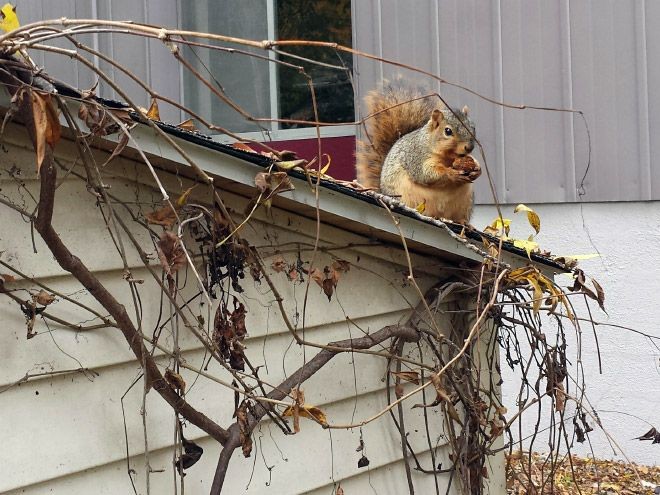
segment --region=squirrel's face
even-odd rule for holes
[[[448,110],[442,111],[437,109],[433,111],[430,123],[432,132],[435,134],[436,138],[435,152],[439,152],[446,155],[453,155],[454,157],[461,157],[469,154],[473,151],[475,144],[474,138],[475,132],[474,124],[468,115],[469,107],[465,107],[461,110]]]

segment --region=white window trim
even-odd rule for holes
[[[313,139],[317,138],[317,130],[314,126],[309,128],[291,129],[280,129],[272,131],[257,131],[253,132],[239,133],[238,136],[247,140],[260,141],[266,143],[270,141],[283,141],[292,140]],[[356,135],[355,125],[322,126],[320,129],[321,138],[342,137],[352,137]],[[234,138],[221,134],[216,134],[211,136],[215,140],[222,143],[226,143],[235,142]]]

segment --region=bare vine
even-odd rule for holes
[[[409,493],[415,493],[413,471],[435,477],[436,493],[440,493],[439,475],[448,476],[447,493],[455,483],[464,494],[482,494],[490,460],[507,449],[511,453],[535,446],[535,437],[526,446],[513,436],[523,414],[536,410],[539,426],[544,413],[552,421],[548,474],[535,493],[546,493],[553,488],[553,469],[560,452],[583,440],[597,421],[585,398],[580,359],[576,366],[578,376],[570,376],[567,348],[580,349],[580,322],[593,320],[576,316],[567,294],[532,265],[517,269],[501,261],[502,241],[490,247],[473,242],[440,220],[430,220],[411,210],[405,213],[428,222],[484,260],[456,268],[429,285],[401,230],[398,246],[365,244],[322,245],[319,206],[321,181],[326,180],[320,144],[316,161],[296,160],[261,143],[251,142],[271,160],[269,167],[255,176],[256,195],[241,216],[230,202],[228,193],[164,129],[156,117],[157,102],[171,105],[213,132],[239,139],[238,135],[208,120],[179,102],[160,94],[106,54],[80,41],[82,34],[115,34],[162,41],[176,61],[218,99],[249,121],[261,124],[273,121],[316,126],[320,143],[320,123],[312,78],[285,47],[307,45],[333,50],[415,71],[445,84],[453,84],[492,103],[513,108],[536,108],[499,102],[421,70],[332,43],[304,41],[258,41],[115,21],[60,19],[29,24],[1,37],[0,81],[13,97],[2,128],[12,119],[23,124],[37,154],[39,193],[30,207],[0,196],[0,203],[30,223],[60,267],[71,274],[99,306],[83,304],[0,258],[0,265],[14,274],[0,278],[0,291],[16,303],[28,321],[28,339],[34,336],[40,321],[51,321],[70,331],[87,332],[110,327],[120,330],[143,374],[143,409],[150,390],[157,392],[173,411],[175,488],[203,453],[200,446],[185,437],[184,426],[194,424],[222,446],[212,481],[211,494],[221,494],[233,454],[239,447],[245,457],[252,455],[254,431],[266,417],[285,434],[296,433],[302,416],[329,430],[361,428],[390,414],[400,434],[401,450]],[[408,308],[400,322],[367,332],[346,314],[348,326],[363,333],[359,336],[335,341],[316,341],[309,324],[309,291],[320,290],[330,299],[337,296],[349,271],[370,270],[340,257],[348,248],[365,251],[375,247],[400,251],[406,271],[401,279],[415,289],[416,301],[404,300]],[[295,68],[307,78],[315,117],[313,121],[252,116],[184,57],[181,46],[210,50],[229,50],[220,43],[231,43],[262,50],[262,54],[233,49],[233,53]],[[130,310],[69,247],[53,224],[61,174],[82,184],[94,199],[121,264],[133,303]],[[332,422],[321,409],[304,403],[303,385],[338,355],[345,354],[383,361],[388,395],[387,405],[348,423]],[[247,325],[245,284],[259,286],[260,304],[272,309],[296,346],[317,352],[277,384],[264,379],[259,365],[246,349]],[[316,213],[310,240],[258,245],[246,234],[264,209],[269,212],[277,195],[294,188],[286,171],[293,169],[306,178],[316,197]],[[127,107],[111,108],[91,90],[61,94],[64,87],[23,56],[29,50],[61,55],[88,69],[123,98]],[[150,173],[149,187],[163,202],[147,211],[111,193],[106,168],[129,148]],[[150,129],[192,169],[176,200],[170,197],[167,173],[153,164],[133,134],[137,123]],[[234,395],[230,424],[221,424],[193,404],[182,372],[209,381]],[[160,291],[161,303],[157,326],[146,329],[142,301],[143,283],[127,258],[134,251],[142,264],[140,269]],[[499,349],[508,365],[522,371],[518,411],[508,412],[500,400]],[[155,104],[147,111],[92,60],[102,60],[136,83]],[[421,411],[431,464],[416,451],[409,436],[410,406]],[[63,116],[75,146],[75,163],[66,165],[56,157],[61,130],[58,114]],[[73,305],[95,323],[70,322],[45,309],[57,298]],[[183,356],[180,342],[182,333],[190,334],[204,354],[204,366],[190,364]],[[288,288],[304,284],[304,296],[299,315],[287,308]],[[397,202],[371,191],[363,192],[385,208],[398,229]],[[436,462],[441,449],[430,430],[442,428],[450,453],[443,467]],[[102,164],[95,156],[104,137],[117,134],[117,144]],[[143,410],[146,489],[151,471],[146,420]],[[543,331],[541,313],[552,316],[557,331],[550,335]],[[56,38],[70,43],[70,49],[47,45]],[[48,373],[92,373],[83,368]],[[590,295],[585,285],[575,286],[575,293]],[[38,376],[28,372],[11,386]],[[32,289],[15,288],[17,277]],[[567,402],[574,404],[573,417],[567,416]],[[223,374],[207,371],[211,361]],[[164,371],[156,353],[168,360]],[[361,191],[358,184],[335,183]],[[267,51],[276,51],[280,58],[267,58]],[[581,114],[578,110],[538,108]],[[194,297],[183,296],[192,287]],[[195,200],[189,200],[196,185]]]

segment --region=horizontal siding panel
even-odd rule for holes
[[[6,434],[8,451],[28,453],[22,446],[26,443],[26,435],[12,435],[9,430],[28,432],[32,443],[47,439],[51,447],[30,453],[30,463],[26,463],[23,455],[13,456],[5,461],[6,474],[0,481],[0,491],[70,475],[125,458],[125,448],[120,400],[138,375],[139,368],[134,361],[123,364],[98,369],[99,376],[90,380],[78,374],[29,382],[5,391],[0,402],[4,409],[2,432]],[[347,353],[336,357],[321,372],[303,384],[307,402],[321,406],[332,422],[344,424],[372,415],[383,407],[385,398],[381,391],[385,360],[358,353],[352,355]],[[262,340],[248,340],[248,356],[255,366],[268,365],[259,375],[268,383],[279,383],[303,363],[302,349],[291,345],[291,338],[285,334]],[[203,377],[196,380],[192,372],[182,370],[182,375],[189,387],[186,400],[221,424],[230,424],[234,393]],[[159,396],[154,391],[147,396],[149,447],[156,450],[172,444],[172,414]],[[141,380],[127,394],[124,402],[131,454],[143,453],[141,407]],[[305,332],[310,340],[324,342],[346,338],[346,329],[335,326]],[[202,368],[207,357],[202,351],[182,355],[188,364]],[[211,363],[207,372],[228,382],[232,379],[217,363]],[[72,356],[82,359],[82,365],[91,366],[93,357],[69,347]],[[417,427],[414,418],[421,419],[421,411],[405,413],[412,432]],[[102,349],[110,355],[126,347],[108,342]],[[192,426],[188,437],[195,438],[204,434]],[[278,439],[278,445],[297,445],[298,439],[293,437],[292,442]],[[162,372],[167,365],[168,358],[158,360]],[[416,448],[423,448],[421,441],[410,438]],[[384,418],[379,428],[388,428],[389,420]],[[59,343],[67,337],[59,332],[56,337]],[[396,451],[390,450],[388,462],[395,458]],[[164,335],[162,342],[171,348],[170,340]],[[69,367],[77,367],[77,363],[70,358]],[[25,367],[36,361],[26,359]],[[308,348],[308,356],[318,352]],[[30,345],[33,341],[23,342],[17,345]],[[263,356],[268,356],[268,363],[263,363]],[[311,423],[307,427],[321,429]],[[56,350],[51,349],[51,356],[56,355]]]
[[[369,493],[358,489],[370,484],[378,489],[378,493],[400,493],[398,488],[406,483],[403,464],[396,459],[400,456],[399,448],[388,448],[388,444],[397,445],[397,434],[388,418],[364,427],[362,434],[365,445],[365,454],[370,460],[368,471],[357,470],[357,462],[362,454],[355,451],[361,438],[358,431],[334,430],[330,439],[329,432],[303,419],[300,434],[285,437],[269,422],[264,422],[255,434],[255,449],[251,457],[246,459],[237,451],[229,467],[225,490],[228,493],[270,494],[275,493],[330,493],[333,479],[341,482],[347,493]],[[92,485],[97,495],[114,495],[118,493],[132,493],[125,458],[80,472],[4,493],[8,495],[35,495],[45,493],[88,493]],[[198,463],[187,471],[185,492],[194,495],[208,493],[219,452],[218,443],[206,437],[199,438],[192,437],[205,451]],[[174,454],[170,446],[150,452],[150,462],[154,469],[165,471],[151,475],[151,488],[154,493],[173,493],[172,459]],[[420,493],[433,493],[433,477],[412,471]],[[130,458],[131,466],[138,471],[136,482],[139,490],[144,491],[143,456],[135,455]],[[414,448],[421,462],[430,469],[431,461],[427,445],[420,445]],[[353,407],[352,402],[331,405],[323,409],[331,416],[340,411],[350,411]],[[369,408],[381,407],[384,401],[376,394],[361,398]],[[450,464],[445,447],[438,446],[436,460],[446,466]],[[308,464],[311,456],[314,468],[305,471],[305,475],[301,477],[301,469]],[[438,476],[441,486],[448,481],[448,473]],[[423,424],[411,420],[410,427],[424,429]],[[410,439],[415,445],[415,436]]]
[[[6,389],[0,396],[0,405],[5,413],[0,431],[7,440],[6,451],[17,453],[4,461],[6,475],[0,478],[0,492],[40,493],[45,488],[66,493],[87,493],[91,487],[100,487],[98,493],[124,493],[130,489],[124,466],[125,447],[121,400],[124,393],[130,454],[134,459],[140,485],[144,473],[139,455],[143,451],[140,380],[127,394],[128,389],[140,372],[118,330],[110,328],[78,333],[52,325],[50,334],[41,319],[36,322],[37,338],[25,340],[25,321],[17,305],[4,297],[0,302],[10,345],[0,346],[0,359],[4,363],[1,389],[31,372],[89,367],[100,373],[92,380],[78,373],[39,379]],[[322,244],[342,247],[331,253],[354,264],[342,277],[330,303],[317,285],[293,284],[284,273],[270,273],[285,301],[285,312],[298,324],[306,296],[305,338],[320,344],[355,337],[404,320],[419,299],[415,289],[405,285],[406,256],[389,248],[359,246],[368,243],[365,239],[323,224],[320,228]],[[360,433],[356,430],[328,432],[305,420],[300,435],[283,436],[267,421],[255,433],[255,474],[248,493],[290,492],[293,485],[298,492],[320,489],[336,479],[356,476]],[[373,415],[386,405],[383,378],[387,366],[384,359],[357,353],[339,355],[303,385],[308,402],[321,406],[333,423],[351,423]],[[133,314],[133,303],[123,278],[123,266],[108,236],[93,196],[81,181],[66,179],[57,191],[56,228],[62,231],[64,240]],[[264,304],[265,287],[247,279],[242,282],[246,292],[238,297],[247,307],[247,354],[254,366],[263,366],[260,376],[269,383],[278,384],[319,350],[295,346],[274,304]],[[274,208],[269,212],[260,212],[244,232],[252,245],[263,249],[267,266],[278,253],[291,263],[299,256],[306,262],[315,236],[316,222]],[[102,311],[69,275],[62,274],[41,243],[36,256],[23,247],[30,245],[29,224],[17,228],[13,238],[0,241],[4,259],[59,291]],[[147,425],[153,467],[167,472],[152,475],[154,492],[166,493],[171,489],[173,420],[171,411],[153,391],[147,397]],[[145,166],[120,158],[102,171],[110,192],[143,213],[152,210],[160,197]],[[373,481],[384,484],[401,472],[399,435],[387,415],[362,429],[372,476],[385,479]],[[189,402],[225,426],[232,421],[233,392],[210,380],[183,369]],[[160,293],[144,267],[140,268],[131,247],[126,244],[134,277],[146,280],[139,288],[145,332],[151,335],[169,313],[168,307],[161,308]],[[8,157],[34,196],[39,191],[33,166],[34,154],[21,143],[21,128],[11,125],[6,142]],[[218,448],[193,426],[186,435],[208,447],[202,462],[186,477],[187,493],[207,493]],[[428,450],[422,410],[405,408],[406,420],[414,450],[422,453]],[[232,462],[228,493],[244,491],[254,460],[236,456]],[[180,341],[186,363],[202,368],[208,358],[182,324]],[[55,315],[79,323],[92,323],[88,314],[70,303],[58,300],[47,309]],[[412,256],[415,265],[420,264],[418,283],[426,290],[437,278],[428,259]],[[163,184],[173,198],[188,185],[178,175],[161,173]],[[19,202],[29,196],[3,174],[2,193]],[[431,437],[435,445],[443,445],[442,422],[436,409],[427,411],[434,418]],[[244,211],[248,199],[227,193],[224,197],[233,211]],[[57,150],[63,164],[72,164],[70,144],[63,141]],[[208,373],[230,382],[230,375],[216,363],[209,364]],[[208,323],[213,316],[195,304],[189,307],[191,321],[200,313]],[[173,347],[171,328],[166,325],[159,340],[163,346]],[[189,272],[182,300],[197,291]],[[18,215],[3,208],[3,223],[15,225]],[[316,258],[319,267],[332,263],[333,256],[320,252]],[[193,201],[204,202],[206,190],[195,190]],[[169,357],[157,358],[161,371],[171,365]],[[152,240],[141,235],[140,243],[153,252]],[[321,446],[310,461],[309,446]],[[449,329],[449,322],[439,315],[440,327]],[[101,164],[107,154],[98,152],[94,158]],[[418,359],[416,347],[411,345],[410,359]],[[33,288],[23,280],[16,287]],[[379,286],[378,298],[368,297]],[[346,322],[348,315],[360,328]]]

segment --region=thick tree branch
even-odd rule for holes
[[[222,444],[229,439],[227,431],[203,414],[195,409],[176,393],[164,379],[153,358],[144,346],[142,338],[125,309],[82,262],[79,258],[71,253],[52,226],[52,220],[55,198],[57,172],[53,158],[52,150],[48,145],[40,173],[41,185],[37,216],[33,224],[60,266],[74,276],[105,309],[110,314],[123,334],[138,362],[144,363],[145,379],[149,387],[153,387],[173,409],[187,420],[197,426]],[[31,98],[22,98],[18,107],[17,116],[26,126],[31,142],[36,143],[36,131],[32,114]],[[16,92],[16,81],[21,75],[13,77],[4,72],[0,77],[12,94]],[[38,77],[30,83],[42,79]]]
[[[372,334],[356,339],[348,339],[341,341],[329,343],[327,348],[322,350],[313,358],[301,367],[267,395],[268,399],[282,400],[290,393],[292,389],[307,380],[322,368],[334,357],[338,354],[355,350],[368,349],[383,342],[388,339],[397,337],[406,342],[417,342],[420,337],[419,331],[410,326],[389,325]],[[235,449],[241,445],[239,427],[235,422],[228,430],[228,439],[221,452],[217,466],[210,494],[217,495],[221,493],[229,462]],[[249,431],[253,431],[257,424],[267,413],[271,406],[257,402],[250,410],[248,427]]]

